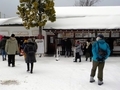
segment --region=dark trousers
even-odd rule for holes
[[[65,47],[62,47],[62,55],[65,55]]]
[[[32,74],[33,70],[33,63],[31,63],[31,70],[30,70],[30,66],[28,62],[27,64],[27,71],[29,71],[29,69]]]
[[[71,48],[67,48],[69,49],[66,49],[65,54],[65,58],[66,56],[70,57],[71,55]]]
[[[88,52],[85,53],[86,61],[87,61],[89,57],[90,59],[90,63],[92,59],[92,58],[91,54]]]
[[[101,81],[103,81],[103,71],[105,63],[106,62],[97,62],[93,61],[93,63],[91,71],[91,75],[89,76],[94,77],[96,72],[97,66],[98,68],[98,79]]]
[[[9,67],[12,62],[12,66],[15,66],[15,55],[8,55],[8,65]]]
[[[75,61],[76,63],[78,58],[80,63],[81,61],[81,54],[80,56],[79,52],[77,52],[75,57]]]

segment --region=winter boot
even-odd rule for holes
[[[80,57],[79,62],[81,62],[81,58]]]
[[[4,57],[2,60],[4,61]]]
[[[103,81],[98,80],[98,85],[102,85],[103,83]]]
[[[90,83],[91,83],[95,82],[94,77],[90,77]]]
[[[27,73],[29,70],[29,63],[27,63]]]
[[[33,71],[33,63],[31,63],[31,70],[30,72],[32,75]]]

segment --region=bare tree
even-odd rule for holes
[[[92,6],[99,1],[101,0],[78,0],[76,1],[75,2],[75,6]]]

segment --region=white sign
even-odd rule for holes
[[[2,36],[6,35],[4,36],[9,36],[9,32],[7,31],[0,31],[0,35],[4,35]]]
[[[82,33],[75,33],[75,37],[77,38],[78,37],[82,37]]]
[[[37,30],[33,30],[32,33],[33,36],[37,36],[39,33],[39,31]]]
[[[44,54],[44,39],[36,39],[35,42],[37,43],[38,47],[37,52],[35,53],[40,54]]]
[[[27,31],[13,31],[12,33],[16,35],[17,36],[29,36],[29,32]]]

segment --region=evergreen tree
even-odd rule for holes
[[[20,5],[18,6],[18,10],[17,14],[22,18],[23,24],[24,25],[26,29],[30,29],[32,27],[40,27],[40,31],[41,29],[41,27],[44,26],[45,26],[45,25],[48,20],[52,22],[54,22],[56,20],[56,16],[55,12],[56,13],[54,8],[54,4],[53,0],[20,0]]]

